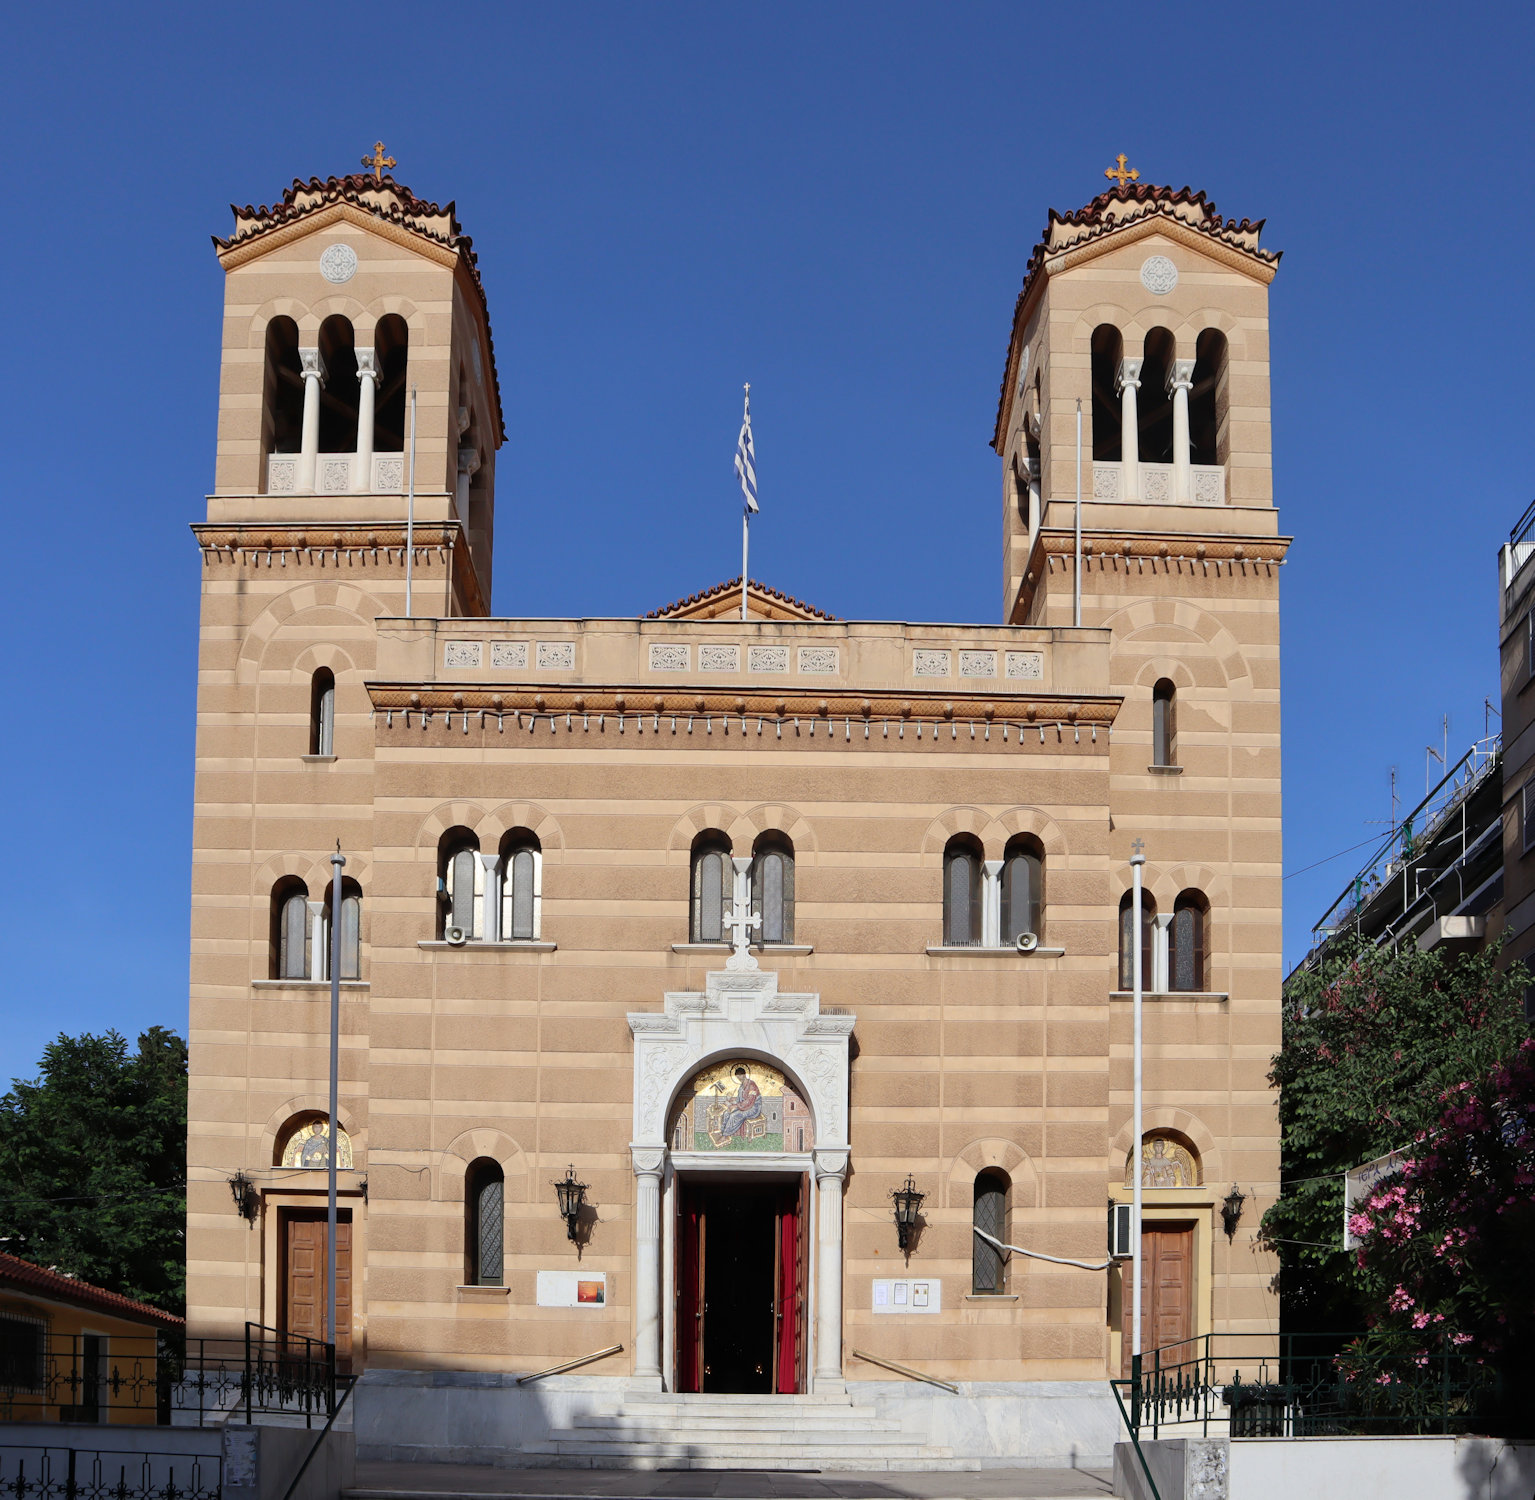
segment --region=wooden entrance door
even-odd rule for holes
[[[324,1342],[327,1328],[327,1217],[324,1210],[284,1210],[282,1228],[282,1289],[281,1328],[286,1332]],[[342,1372],[352,1370],[352,1232],[351,1209],[339,1209],[337,1229],[336,1314],[337,1366]]]
[[[1194,1255],[1195,1227],[1193,1223],[1144,1223],[1142,1243],[1142,1343],[1144,1356],[1194,1337]],[[1131,1335],[1133,1312],[1132,1287],[1127,1273],[1123,1291],[1122,1375],[1128,1378],[1133,1342]],[[1178,1350],[1169,1357],[1176,1362],[1188,1357],[1192,1350]]]
[[[795,1393],[805,1389],[808,1178],[802,1177],[792,1184],[682,1183],[679,1194],[676,1308],[677,1389],[684,1393],[757,1389],[774,1393]],[[742,1233],[762,1237],[753,1247],[740,1244]],[[771,1315],[771,1327],[758,1323],[765,1313]],[[742,1352],[757,1347],[760,1326],[761,1354]],[[762,1273],[760,1288],[754,1281],[758,1264]]]

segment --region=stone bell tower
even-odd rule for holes
[[[993,441],[1003,467],[1003,618],[1017,624],[1109,631],[1111,689],[1124,698],[1111,732],[1108,913],[1118,912],[1121,955],[1132,951],[1128,859],[1133,838],[1146,841],[1145,986],[1149,994],[1146,1064],[1146,1128],[1179,1132],[1191,1111],[1230,1143],[1213,1172],[1233,1181],[1272,1184],[1279,1176],[1271,1100],[1262,1080],[1280,1039],[1281,919],[1279,577],[1289,539],[1280,535],[1271,468],[1268,292],[1280,255],[1259,245],[1262,223],[1223,218],[1201,192],[1140,184],[1120,157],[1111,187],[1075,213],[1054,213],[1030,255],[1015,308]],[[1109,1162],[1117,1175],[1130,1153],[1130,960],[1122,955],[1110,1011]],[[1214,1235],[1211,1305],[1237,1324],[1269,1315],[1261,1276]],[[1211,1027],[1229,1040],[1232,1085],[1193,1059]]]
[[[407,491],[414,488],[414,516],[430,555],[414,557],[412,612],[443,615],[488,613],[491,589],[495,454],[504,434],[487,308],[472,246],[449,206],[427,203],[382,173],[383,161],[373,174],[296,182],[273,207],[235,209],[234,233],[213,243],[226,276],[217,463],[208,523],[231,528],[229,544],[260,542],[259,551],[344,552],[361,544],[386,573],[403,557]]]

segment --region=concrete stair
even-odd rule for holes
[[[571,1427],[552,1432],[547,1440],[524,1445],[524,1460],[548,1467],[592,1468],[820,1471],[872,1471],[977,1468],[977,1464],[956,1459],[951,1449],[927,1444],[924,1434],[909,1433],[898,1420],[880,1418],[873,1406],[855,1404],[850,1397],[693,1395],[632,1392],[610,1405],[579,1417]]]

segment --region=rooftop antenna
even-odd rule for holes
[[[1397,790],[1397,767],[1393,766],[1390,769],[1391,801],[1391,815],[1390,822],[1391,836],[1394,844],[1397,828],[1397,810],[1399,800]]]
[[[1490,737],[1490,718],[1495,715],[1501,719],[1501,713],[1499,709],[1494,708],[1489,697],[1484,699],[1484,739]]]
[[[1432,773],[1432,761],[1437,759],[1441,767],[1441,779],[1447,769],[1448,733],[1449,717],[1446,713],[1443,717],[1443,749],[1437,750],[1431,746],[1426,746],[1425,775],[1425,798],[1429,795],[1433,788]]]

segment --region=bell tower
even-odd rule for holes
[[[427,203],[383,173],[388,161],[379,149],[373,173],[294,183],[273,207],[235,209],[234,233],[213,243],[226,275],[217,460],[208,523],[231,528],[230,546],[256,540],[261,551],[342,552],[360,545],[375,565],[369,581],[383,587],[396,559],[403,591],[404,527],[410,491],[422,551],[413,556],[411,612],[420,615],[486,614],[491,604],[495,454],[505,436],[486,301],[470,239],[461,230],[453,207]],[[403,594],[390,610],[405,613]]]

